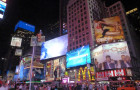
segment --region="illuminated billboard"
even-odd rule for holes
[[[6,7],[6,3],[5,3],[1,1],[0,2],[0,18],[2,19],[3,18]]]
[[[16,67],[15,73],[18,74],[19,74],[20,70],[20,68],[21,67],[17,66]]]
[[[108,44],[104,44],[96,48],[92,51],[92,57],[94,58],[94,62],[96,66],[97,69],[100,70],[112,69],[121,68],[127,68],[131,67],[131,60],[127,44],[124,40],[124,42],[120,42]]]
[[[15,30],[16,32],[17,28],[21,28],[32,32],[35,32],[35,26],[22,21],[19,21],[16,25],[14,30]]]
[[[41,57],[40,58],[41,60],[55,57],[61,56],[66,54],[68,45],[68,35],[63,35],[63,36],[50,40],[43,43],[42,42],[41,53]]]
[[[67,68],[74,67],[87,64],[87,63],[90,64],[91,62],[90,53],[90,49],[89,45],[85,45],[87,46],[83,46],[77,49],[71,51],[66,54],[66,66]]]
[[[96,43],[98,44],[102,44],[106,42],[110,43],[114,41],[115,40],[119,40],[124,39],[124,34],[121,23],[119,16],[113,16],[115,17],[105,18],[104,18],[101,20],[100,21],[94,20],[94,25],[95,33]]]
[[[17,56],[21,56],[22,54],[22,49],[16,49],[15,54]]]
[[[14,46],[21,47],[22,38],[16,37],[12,37],[11,46]]]

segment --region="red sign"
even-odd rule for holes
[[[100,78],[115,77],[122,76],[126,76],[126,72],[125,69],[120,69],[118,70],[111,70],[102,72],[98,72],[96,73],[96,77],[97,79]]]

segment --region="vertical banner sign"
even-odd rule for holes
[[[32,36],[34,37],[31,37],[31,41],[30,46],[36,46],[37,41],[37,37],[36,36]]]
[[[22,49],[16,49],[15,54],[17,56],[22,56]]]

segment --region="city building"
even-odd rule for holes
[[[59,0],[59,15],[60,29],[60,35],[62,35],[67,34],[68,30],[67,32],[67,5],[69,0]]]
[[[123,29],[125,37],[125,42],[126,40],[129,48],[129,51],[132,59],[132,63],[131,61],[133,67],[132,72],[133,70],[133,76],[138,77],[139,75],[140,70],[138,69],[137,69],[140,65],[139,58],[140,60],[140,58],[137,40],[138,40],[136,36],[136,33],[133,31],[139,29],[139,28],[138,24],[139,23],[138,19],[139,21],[139,18],[137,8],[134,9],[127,12],[125,10],[123,4],[119,1],[113,4],[108,7],[106,7],[108,17],[115,16],[119,16],[121,20],[121,22]],[[135,22],[135,19],[136,21],[137,19],[138,23],[136,24],[132,22]],[[136,17],[135,18],[133,21],[131,15],[132,16]],[[135,24],[134,26],[132,25]]]
[[[103,13],[104,11],[104,10],[101,5],[103,5],[101,1],[99,0],[71,0],[68,2],[67,9],[67,20],[68,36],[68,51],[75,49],[88,44],[91,46],[94,46],[95,42],[94,35],[93,29],[94,31],[93,20],[98,20],[102,18],[104,17],[102,16],[107,16]]]
[[[11,44],[11,48],[10,46],[9,51],[7,55],[7,60],[9,60],[5,63],[5,67],[7,67],[4,69],[15,70],[15,67],[17,64],[18,66],[22,55],[24,55],[26,52],[27,51],[31,48],[30,45],[31,36],[34,35],[35,30],[35,26],[32,25],[22,21],[19,21],[16,25],[14,31],[13,35],[12,33]],[[16,51],[19,50],[20,50],[19,54],[21,55],[16,55]]]
[[[51,23],[42,28],[43,35],[45,36],[45,40],[49,40],[57,37],[60,36],[59,31],[60,27],[59,29],[60,25],[58,20],[57,22],[53,23]]]

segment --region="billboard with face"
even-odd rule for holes
[[[126,42],[116,42],[118,43],[104,44],[96,48],[92,51],[92,57],[94,58],[94,62],[96,66],[97,69],[101,70],[110,69],[123,68],[127,68],[131,67],[131,60],[127,44]]]
[[[124,38],[124,34],[121,23],[119,16],[115,16],[113,17],[107,18],[103,18],[103,19],[99,21],[95,20],[94,22],[95,36],[97,45],[98,44],[102,44],[106,42],[106,41],[110,43],[114,41],[115,40],[125,39]]]
[[[68,41],[68,35],[63,35],[63,36],[50,40],[43,43],[42,42],[41,54],[40,60],[41,58],[41,60],[51,58],[60,56],[65,55],[67,51]]]
[[[90,50],[89,45],[85,45],[87,46],[83,46],[77,49],[71,51],[66,54],[66,66],[67,68],[74,67],[82,65],[86,65],[87,63],[90,64],[91,62],[90,54]]]

